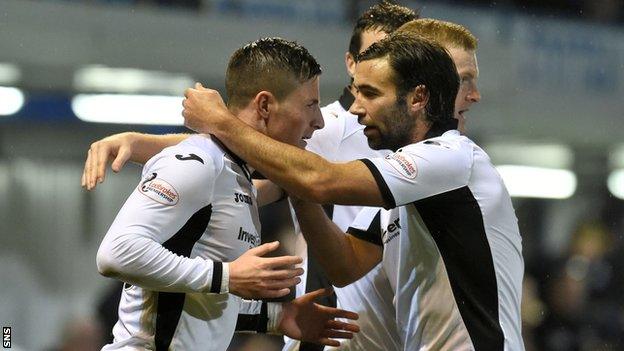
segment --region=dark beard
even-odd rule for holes
[[[377,148],[371,147],[375,149],[388,149],[394,151],[402,147],[412,143],[412,136],[416,121],[416,117],[409,115],[405,97],[399,97],[394,105],[389,110],[386,115],[387,129],[387,133],[381,135],[381,139]]]

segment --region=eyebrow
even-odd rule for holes
[[[472,70],[468,71],[459,73],[460,78],[466,78],[473,79],[477,77],[477,73]]]
[[[362,84],[360,85],[356,85],[356,88],[361,91],[367,91],[373,93],[379,93],[382,91],[377,88],[371,85],[367,84]]]

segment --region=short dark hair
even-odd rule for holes
[[[259,39],[244,46],[235,51],[228,64],[225,83],[229,107],[239,108],[244,106],[261,91],[269,91],[279,100],[284,99],[299,85],[321,74],[321,68],[313,56],[302,46],[295,42],[276,37]]]
[[[457,128],[457,121],[454,117],[454,104],[459,86],[459,78],[456,67],[448,52],[439,43],[409,33],[395,32],[384,39],[375,43],[357,57],[358,62],[375,59],[387,58],[393,73],[392,79],[397,90],[397,101],[404,99],[408,92],[420,85],[425,86],[429,95],[429,99],[425,108],[427,120],[432,123],[430,130],[427,137],[439,136],[445,131]]]
[[[372,6],[361,15],[357,20],[349,44],[349,51],[353,57],[357,56],[360,51],[362,42],[361,36],[364,31],[371,30],[380,30],[389,34],[393,32],[406,23],[419,18],[419,13],[411,9],[393,3],[385,0]]]

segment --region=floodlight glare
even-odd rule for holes
[[[574,193],[576,189],[577,183],[576,175],[571,171],[564,169],[557,169],[512,165],[502,165],[496,167],[512,197],[527,197],[536,198],[563,199],[571,197]]]
[[[616,197],[624,200],[624,169],[618,169],[620,170],[615,170],[611,172],[608,178],[607,183],[608,188],[611,193]]]
[[[25,100],[24,93],[20,89],[13,87],[0,87],[0,116],[6,116],[11,115],[16,113],[23,107]]]
[[[86,122],[103,123],[134,124],[171,125],[183,125],[184,121],[181,115],[182,109],[182,97],[168,96],[142,95],[102,94],[82,94],[74,96],[71,104],[74,112],[78,118]]]

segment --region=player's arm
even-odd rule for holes
[[[119,172],[128,160],[141,164],[145,164],[149,159],[167,147],[177,144],[187,138],[190,134],[179,134],[157,135],[145,134],[133,132],[126,132],[109,136],[93,143],[89,148],[81,181],[81,185],[88,190],[95,188],[98,183],[102,183],[105,179],[107,163],[111,162],[111,169],[115,172]]]
[[[286,195],[283,189],[271,181],[267,179],[253,179],[253,183],[257,190],[257,203],[259,207],[261,207],[278,201],[285,198]]]
[[[193,245],[207,227],[211,212],[211,202],[216,171],[212,160],[200,150],[190,150],[205,161],[200,163],[194,159],[179,159],[170,155],[161,155],[151,161],[145,168],[143,179],[124,204],[103,240],[97,254],[97,267],[102,275],[114,278],[155,291],[218,293],[230,292],[243,297],[272,297],[283,296],[289,292],[288,287],[298,283],[303,270],[292,267],[302,261],[299,257],[287,256],[271,258],[260,257],[278,247],[277,242],[262,245],[247,252],[232,262],[219,262],[199,257],[189,258]]]
[[[192,129],[209,132],[215,135],[237,154],[264,175],[295,196],[318,203],[332,203],[348,205],[355,204],[373,206],[383,206],[385,203],[375,178],[365,163],[358,161],[346,163],[332,163],[313,153],[274,140],[253,129],[232,115],[227,109],[217,92],[212,90],[187,89],[184,102],[184,111],[185,123]]]
[[[383,252],[381,241],[380,224],[373,220],[380,210],[376,208],[366,208],[367,215],[361,214],[357,217],[370,216],[369,225],[365,225],[378,235],[368,235],[372,238],[367,240],[361,239],[365,236],[355,236],[344,232],[334,223],[328,217],[320,205],[291,198],[291,202],[296,212],[299,225],[309,247],[316,260],[320,263],[332,284],[339,287],[343,287],[356,281],[367,273],[381,261]]]
[[[332,346],[340,346],[339,341],[334,339],[351,339],[354,333],[359,331],[359,327],[355,324],[334,320],[339,317],[353,320],[359,319],[357,313],[325,306],[315,303],[315,299],[332,294],[331,289],[321,289],[306,294],[288,302],[273,302],[246,300],[242,300],[236,327],[236,332],[273,333],[285,335],[294,339]]]
[[[217,91],[202,88],[198,83],[195,89],[187,89],[185,93],[186,98],[183,103],[185,122],[191,129],[213,133],[238,155],[263,174],[290,193],[300,198],[318,203],[331,203],[349,205],[360,205],[392,208],[466,186],[470,178],[473,160],[472,148],[449,135],[448,139],[411,144],[384,158],[376,158],[346,163],[332,163],[317,155],[274,140],[256,131],[234,117],[227,109]]]

